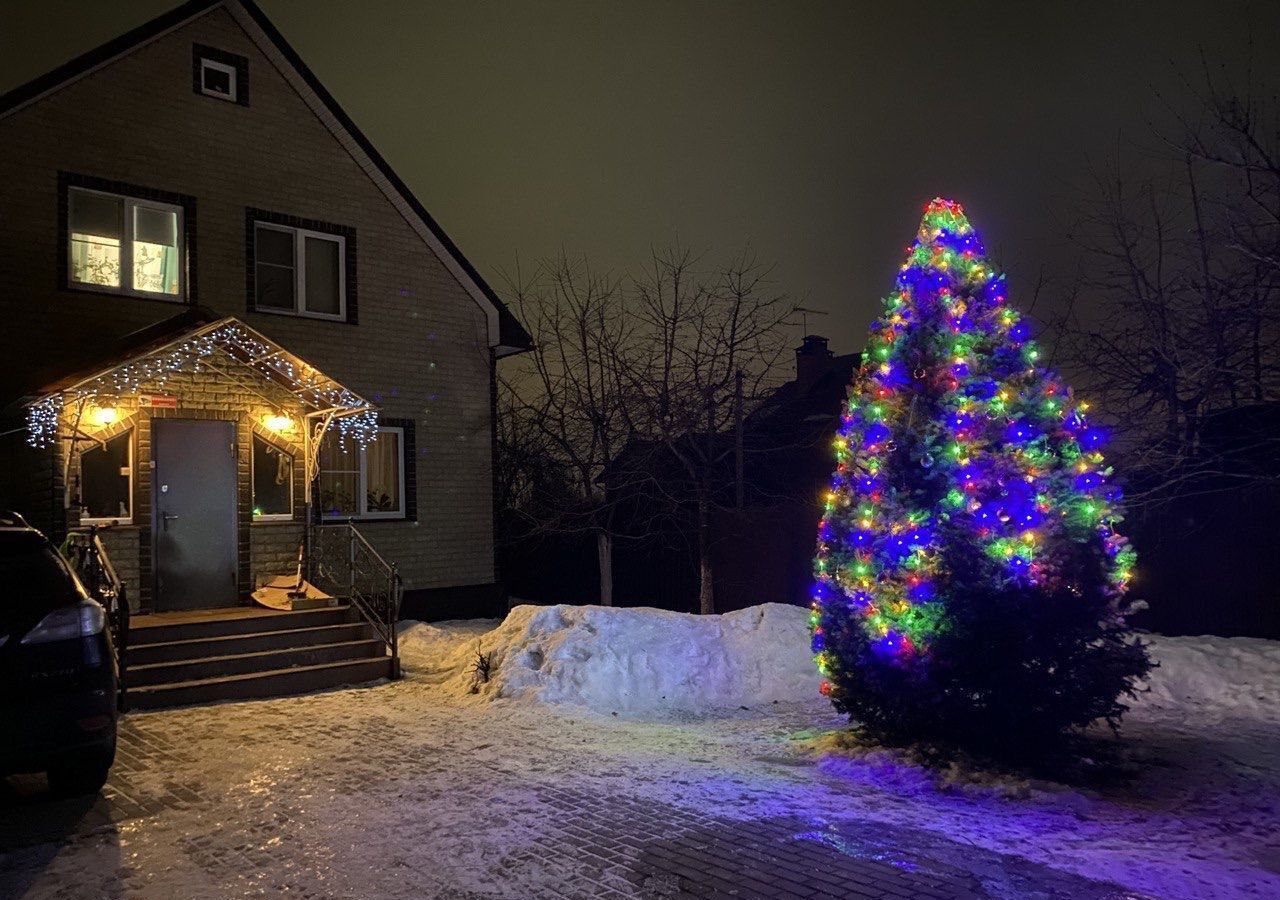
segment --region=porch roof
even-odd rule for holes
[[[351,435],[362,445],[376,433],[377,413],[376,406],[290,351],[233,316],[221,316],[205,307],[196,306],[131,334],[104,349],[92,363],[43,385],[26,403],[28,440],[33,446],[46,446],[57,439],[58,423],[65,406],[101,397],[121,397],[162,390],[169,376],[179,372],[218,371],[223,358],[282,389],[306,410],[308,417],[324,417],[326,425],[331,419],[344,436]]]

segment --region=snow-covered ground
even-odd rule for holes
[[[737,836],[728,823],[801,822],[791,843],[756,848],[789,856],[811,841],[851,858],[885,861],[905,871],[961,874],[994,898],[1271,898],[1280,893],[1280,643],[1209,638],[1152,638],[1160,668],[1124,723],[1122,744],[1132,776],[1081,787],[963,769],[935,772],[896,752],[840,748],[841,719],[811,687],[804,611],[771,606],[710,620],[665,613],[566,607],[516,610],[506,622],[406,624],[401,635],[408,676],[395,684],[274,700],[130,715],[131,736],[113,791],[88,813],[74,806],[61,836],[0,855],[0,895],[69,898],[88,896],[209,898],[235,896],[506,898],[648,896],[616,874],[630,866],[625,843],[645,844],[645,834]],[[0,804],[0,833],[33,831],[47,803]],[[476,649],[492,662],[491,680],[470,693]],[[610,848],[620,862],[608,870],[591,848]]]
[[[816,778],[793,797],[796,806],[831,809],[834,789],[838,806],[887,823],[909,825],[1159,897],[1280,896],[1280,642],[1219,637],[1145,637],[1158,664],[1125,719],[1119,744],[1124,775],[1084,787],[954,767],[938,773],[901,752],[842,747],[841,723],[817,695],[807,639],[807,609],[770,604],[710,619],[656,610],[517,606],[503,623],[408,624],[405,664],[455,697],[515,707],[533,701],[656,723],[748,707],[764,743],[774,734],[774,752],[804,754],[814,765]],[[718,780],[681,781],[683,799],[707,790],[706,802],[724,802],[711,788]],[[493,668],[489,683],[477,685],[473,667],[478,653],[488,655]],[[780,730],[777,716],[793,724],[799,708],[808,712],[811,728]],[[670,736],[655,724],[642,752],[658,751],[658,738]]]

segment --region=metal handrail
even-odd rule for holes
[[[351,521],[346,522],[313,525],[307,543],[307,565],[308,579],[319,588],[337,596],[344,596],[387,646],[392,662],[392,678],[397,680],[401,676],[396,626],[403,596],[403,584],[396,565],[385,560]]]
[[[63,546],[63,553],[89,591],[106,609],[118,675],[118,709],[123,712],[127,710],[127,655],[129,639],[130,615],[126,584],[119,576],[101,539],[97,525],[68,533]]]

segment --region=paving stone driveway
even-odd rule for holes
[[[93,800],[51,801],[41,777],[13,778],[0,788],[0,897],[221,897],[244,896],[484,898],[899,898],[1034,897],[1088,900],[1126,896],[1110,886],[952,842],[926,832],[868,823],[850,815],[814,819],[784,805],[787,771],[763,788],[737,775],[724,781],[724,803],[679,802],[684,768],[660,773],[664,754],[683,755],[705,743],[695,729],[608,731],[611,723],[491,720],[484,712],[425,704],[422,686],[402,684],[283,700],[128,716],[122,723],[119,759],[103,795]],[[721,779],[723,762],[682,758],[679,765],[706,764],[707,778]]]

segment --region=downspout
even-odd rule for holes
[[[490,404],[491,460],[491,534],[493,558],[493,578],[498,591],[505,597],[505,588],[502,584],[498,553],[498,530],[499,522],[498,421],[497,348],[489,347]]]

